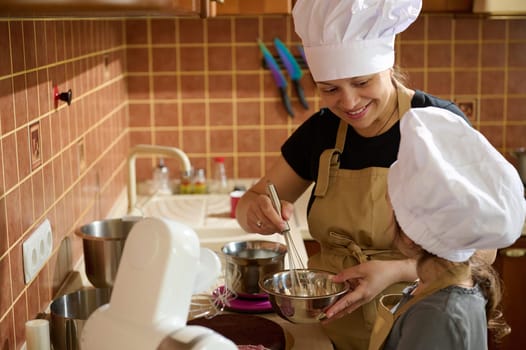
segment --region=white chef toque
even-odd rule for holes
[[[484,249],[497,249],[511,245],[520,236],[526,215],[526,202],[524,198],[524,188],[517,171],[489,142],[484,136],[459,117],[441,109],[433,107],[422,109],[413,109],[406,113],[400,123],[401,140],[397,159],[388,170],[388,192],[398,223],[407,236],[427,251],[450,261],[459,262],[468,260],[475,250]]]
[[[297,0],[292,12],[295,26],[295,30],[302,40],[308,66],[315,81],[325,81],[374,74],[390,68],[394,65],[394,47],[395,35],[406,29],[418,16],[422,5],[421,0]]]

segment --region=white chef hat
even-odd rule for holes
[[[372,74],[391,68],[394,64],[394,47],[395,35],[403,31],[417,18],[421,8],[421,0],[298,0],[293,9],[293,15],[296,33],[301,37],[310,71],[315,81],[325,81]]]
[[[412,109],[403,117],[400,124],[401,140],[397,159],[388,170],[388,191],[397,221],[406,235],[427,251],[445,259],[456,262],[465,261],[478,249],[495,249],[509,246],[520,236],[526,215],[526,202],[524,198],[524,188],[517,171],[488,141],[484,136],[456,115],[435,107]]]

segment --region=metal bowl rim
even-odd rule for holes
[[[289,299],[304,300],[311,300],[316,299],[329,298],[341,295],[347,293],[350,289],[350,285],[348,281],[338,282],[339,284],[343,284],[343,289],[335,293],[328,294],[320,296],[298,296],[288,295],[277,293],[265,287],[265,282],[272,278],[276,275],[286,273],[284,272],[290,273],[290,270],[284,270],[271,274],[265,275],[258,283],[261,290],[263,290],[266,294],[278,297],[284,297]],[[325,273],[329,275],[336,275],[329,271],[317,269],[298,269],[298,271],[305,271],[318,272]]]

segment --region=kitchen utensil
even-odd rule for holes
[[[511,151],[511,153],[518,161],[518,171],[522,181],[525,185],[526,187],[526,148],[522,147]]]
[[[305,98],[303,89],[301,85],[300,80],[303,74],[301,69],[298,63],[294,57],[288,49],[280,39],[276,37],[274,40],[274,44],[281,59],[291,79],[293,85],[298,96],[300,102],[304,108],[308,110],[309,108],[308,104]]]
[[[132,228],[143,217],[126,217],[122,218],[118,218],[95,221],[82,226],[74,232],[82,238],[84,255],[85,269],[87,277],[93,286],[100,288],[105,288],[112,287],[113,285],[127,236]]]
[[[109,302],[111,291],[109,288],[91,288],[87,289],[83,289],[59,297],[53,300],[50,306],[50,330],[51,340],[54,350],[79,350],[81,335],[85,324],[90,315],[99,307]]]
[[[292,272],[292,283],[293,289],[297,287],[300,291],[303,287],[297,273],[297,269],[305,269],[306,267],[302,260],[293,240],[288,222],[286,222],[286,229],[281,232],[285,239],[286,244],[288,253],[287,256],[290,271]],[[267,189],[274,207],[277,213],[281,216],[281,204],[275,186],[271,182],[267,182]]]
[[[156,349],[182,349],[195,350],[200,349],[235,350],[236,346],[229,340],[209,329],[197,326],[186,326],[192,295],[203,288],[202,280],[216,281],[221,271],[220,266],[204,267],[211,262],[220,264],[220,260],[202,256],[203,252],[195,231],[186,225],[164,218],[147,217],[136,223],[132,228],[128,236],[114,284],[110,302],[106,305],[97,309],[89,318],[84,327],[81,344],[83,350],[111,350],[120,349],[133,350]]]
[[[284,331],[281,326],[273,321],[256,315],[240,314],[224,314],[212,319],[200,318],[195,319],[188,322],[189,325],[200,325],[211,329],[231,340],[238,345],[263,345],[265,348],[275,350],[283,350],[287,349],[287,339]]]
[[[288,270],[279,272],[264,277],[260,284],[261,289],[267,294],[274,310],[278,315],[287,320],[294,323],[316,323],[325,317],[325,310],[348,292],[350,287],[348,282],[339,283],[333,282],[331,278],[334,274],[325,271],[309,269],[292,271]],[[302,293],[298,295],[298,289],[293,284],[294,278],[299,278],[302,286]]]
[[[251,298],[262,298],[267,297],[261,291],[259,287],[259,281],[264,275],[283,270],[284,266],[284,258],[287,251],[286,246],[278,242],[267,241],[263,240],[251,240],[247,241],[231,242],[223,246],[221,250],[225,257],[225,282],[228,290],[233,293],[232,297]]]
[[[262,41],[258,39],[258,45],[263,54],[264,59],[267,65],[271,72],[276,84],[278,87],[282,100],[284,106],[291,118],[295,116],[294,115],[291,104],[290,100],[287,94],[287,82],[281,71],[279,66],[274,58]]]

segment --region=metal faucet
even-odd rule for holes
[[[181,161],[183,172],[189,174],[191,173],[191,164],[187,155],[180,149],[174,147],[140,144],[133,147],[130,152],[128,158],[128,213],[131,213],[134,209],[137,201],[136,184],[136,170],[135,163],[137,155],[154,155],[168,157],[177,158]]]

